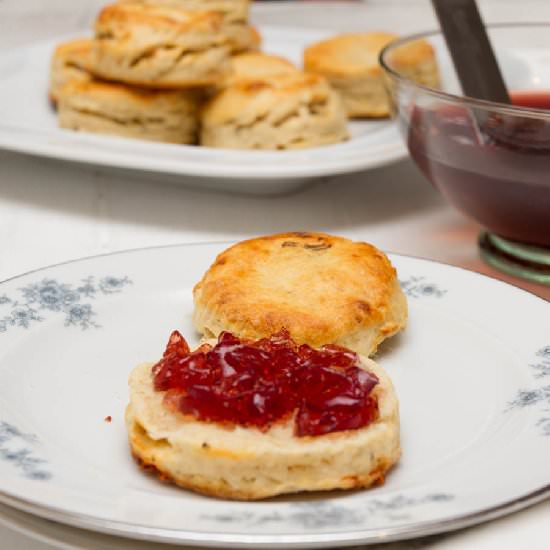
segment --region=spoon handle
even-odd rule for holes
[[[475,0],[431,0],[437,16],[465,96],[495,102],[510,103],[510,98],[493,50]]]

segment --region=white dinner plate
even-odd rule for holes
[[[180,176],[188,184],[259,193],[281,192],[295,188],[312,178],[369,169],[390,163],[406,156],[406,151],[395,125],[390,121],[363,121],[350,123],[351,139],[344,143],[302,150],[268,152],[217,149],[202,147],[156,143],[75,132],[58,129],[55,113],[48,101],[48,78],[50,59],[55,45],[71,37],[67,36],[17,49],[7,50],[0,54],[0,148],[59,159]],[[303,48],[334,33],[303,28],[261,27],[264,51],[285,56],[301,66]]]
[[[550,304],[519,289],[477,274],[434,262],[396,255],[391,256],[410,303],[410,327],[384,345],[376,358],[392,377],[401,403],[403,457],[383,486],[368,490],[292,496],[251,503],[212,499],[163,484],[140,471],[129,456],[123,417],[127,396],[127,376],[136,363],[158,359],[170,332],[176,327],[196,343],[191,321],[191,289],[226,243],[151,248],[85,259],[35,271],[0,284],[0,500],[21,510],[71,525],[127,537],[200,546],[272,548],[287,547],[319,547],[387,541],[450,530],[500,516],[547,497],[550,491]]]

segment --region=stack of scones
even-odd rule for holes
[[[312,67],[305,73],[284,58],[259,52],[261,36],[248,22],[249,0],[120,0],[103,8],[96,19],[93,39],[82,38],[61,44],[55,49],[51,64],[49,96],[51,102],[57,110],[59,126],[66,129],[178,144],[196,144],[219,148],[280,150],[311,147],[348,140],[346,101],[331,75]]]

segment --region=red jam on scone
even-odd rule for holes
[[[378,418],[378,401],[371,393],[379,381],[375,375],[361,368],[359,356],[347,349],[332,345],[327,345],[317,349],[295,343],[284,330],[274,335],[257,341],[242,340],[228,332],[221,333],[215,346],[204,344],[192,352],[186,341],[177,330],[172,333],[162,359],[153,367],[155,390],[167,392],[164,399],[169,407],[202,421],[209,421],[256,428],[265,431],[277,422],[294,418],[295,436],[317,436],[334,432],[363,428]]]

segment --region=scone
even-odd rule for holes
[[[215,11],[221,13],[227,22],[234,22],[245,23],[248,19],[250,0],[119,0],[120,3],[129,3],[146,4],[154,6],[165,6],[173,8],[178,8],[187,11]]]
[[[217,12],[187,12],[180,9],[129,3],[109,5],[101,11],[96,22],[93,61],[93,73],[102,78],[153,88],[184,88],[211,85],[224,76],[227,71],[230,51],[229,40],[223,33],[224,18]]]
[[[84,81],[90,80],[91,76],[89,70],[91,64],[92,48],[92,40],[84,38],[69,41],[58,45],[54,51],[51,61],[50,70],[50,75],[49,96],[52,103],[57,104],[59,93],[62,87],[71,80]]]
[[[379,344],[405,327],[407,316],[407,303],[393,267],[385,254],[370,244],[319,233],[284,233],[240,242],[221,253],[194,289],[194,323],[197,330],[206,337],[216,336],[223,331],[230,331],[244,338],[262,338],[285,327],[295,341],[316,347],[330,343],[338,344],[366,356],[374,354]]]
[[[334,88],[341,93],[349,117],[371,117],[376,118],[389,116],[390,112],[389,98],[385,88],[383,71],[379,64],[378,58],[381,51],[387,44],[397,38],[395,34],[378,32],[339,35],[312,45],[304,50],[304,66],[307,71],[325,76]],[[438,88],[439,76],[434,51],[430,44],[422,39],[399,49],[398,62],[399,66],[407,74],[420,83]]]
[[[290,74],[281,74],[259,79],[242,80],[226,88],[207,103],[202,113],[201,145],[213,147],[239,149],[268,149],[277,150],[303,148],[341,142],[348,138],[345,112],[340,98],[322,77],[297,72]]]
[[[383,482],[386,473],[400,457],[398,402],[391,382],[383,370],[370,360],[333,346],[318,350],[286,344],[287,337],[282,333],[262,342],[244,343],[225,333],[214,348],[205,345],[192,354],[180,334],[174,332],[162,360],[157,365],[145,364],[139,366],[130,374],[130,401],[125,415],[132,453],[142,467],[173,483],[198,492],[218,497],[245,500],[259,499],[293,492],[361,488]],[[272,362],[267,371],[261,361],[278,357],[284,356],[284,362]],[[288,366],[295,360],[288,357],[298,357],[294,369]]]
[[[73,130],[113,135],[118,136],[171,143],[188,144],[196,143],[198,127],[199,96],[193,91],[159,90],[147,90],[129,87],[122,84],[90,80],[86,82],[72,81],[65,85],[59,94],[58,117],[60,127]]]
[[[288,60],[282,57],[261,52],[246,52],[232,57],[230,63],[230,71],[222,86],[225,87],[230,86],[242,80],[256,80],[284,74],[295,74],[299,72],[298,68]]]

